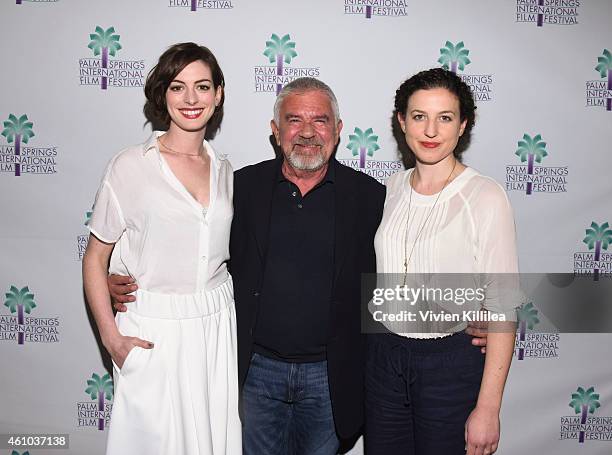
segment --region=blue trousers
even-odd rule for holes
[[[243,430],[243,455],[336,455],[339,445],[339,441],[335,431],[328,382],[326,361],[307,363],[288,363],[269,358],[256,353],[252,357],[247,377],[242,392]]]
[[[366,412],[365,445],[367,455],[463,455],[465,451],[464,425],[477,400],[484,367],[484,355],[480,353],[480,348],[471,345],[471,337],[461,332],[444,338],[434,339],[411,339],[392,334],[368,335],[366,371]]]

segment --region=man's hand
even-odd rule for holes
[[[468,334],[474,337],[472,340],[473,345],[481,347],[481,351],[484,355],[486,353],[486,349],[488,332],[488,322],[484,321],[470,321],[465,331]],[[111,293],[112,296],[112,290]]]
[[[137,290],[138,288],[133,278],[129,276],[117,275],[109,275],[107,279],[107,283],[110,295],[113,302],[113,306],[117,311],[122,312],[128,311],[124,303],[135,301],[135,296],[128,294]]]

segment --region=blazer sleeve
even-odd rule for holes
[[[382,219],[386,191],[383,185],[376,183],[367,191],[370,195],[370,206],[368,212],[368,240],[367,244],[368,248],[367,273],[376,273],[376,258],[374,246],[374,238],[379,225]]]
[[[230,259],[228,262],[228,267],[230,274],[234,274],[234,269],[237,263],[240,259],[240,252],[243,251],[243,242],[246,237],[244,205],[243,201],[244,197],[243,188],[244,184],[243,182],[244,178],[240,171],[234,171],[233,214],[230,235]]]

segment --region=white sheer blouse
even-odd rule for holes
[[[411,255],[407,273],[518,273],[515,227],[512,208],[504,189],[494,180],[468,167],[439,194],[423,195],[413,190],[410,215],[408,211],[410,194],[409,182],[412,169],[395,174],[388,179],[383,217],[375,237],[375,247],[378,273],[404,273],[404,260]],[[500,313],[507,313],[511,308],[501,306],[493,299],[489,298],[484,301],[484,308]],[[401,333],[406,336],[416,338],[430,338],[446,336],[450,333]]]
[[[229,258],[229,238],[232,215],[233,174],[231,165],[225,157],[217,155],[210,145],[205,141],[203,146],[211,159],[210,174],[210,206],[206,208],[196,201],[172,172],[158,149],[157,138],[164,132],[156,131],[145,143],[127,148],[112,158],[107,168],[98,191],[89,227],[91,233],[103,242],[115,244],[110,263],[110,272],[134,277],[141,288],[154,292],[180,294],[191,294],[216,287],[228,278],[226,263]]]

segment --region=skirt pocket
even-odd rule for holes
[[[118,371],[120,375],[124,376],[134,369],[132,365],[134,362],[134,357],[137,357],[139,353],[138,351],[142,351],[143,349],[135,345],[128,353],[121,368],[113,361],[112,361],[114,368]]]
[[[116,318],[116,323],[120,333],[124,336],[126,336],[142,338],[142,322],[138,316],[128,311],[129,312],[117,313]],[[113,361],[113,366],[122,377],[137,369],[138,361],[145,349],[134,345],[128,353],[121,368]]]

